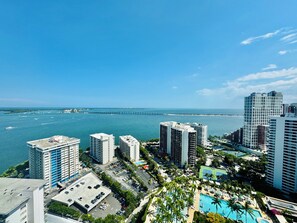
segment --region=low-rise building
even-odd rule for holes
[[[84,176],[79,179],[62,191],[59,194],[52,198],[52,200],[63,203],[68,206],[74,205],[86,212],[89,212],[111,193],[111,190],[103,185],[101,180],[92,172]]]
[[[120,136],[120,149],[122,153],[126,156],[132,161],[138,161],[139,159],[139,153],[140,145],[139,141],[132,136],[131,135],[127,135],[125,136]]]
[[[0,178],[0,223],[44,223],[44,186],[47,182],[43,180],[30,179],[8,178]]]

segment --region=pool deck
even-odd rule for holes
[[[206,191],[204,187],[203,186],[202,190],[197,192],[198,193],[195,197],[195,201],[197,205],[195,205],[195,210],[198,211],[199,211],[200,193],[205,194],[210,196],[214,196],[214,194],[207,190]],[[270,218],[268,217],[266,213],[261,210],[258,204],[255,199],[253,199],[253,203],[255,203],[250,207],[260,212],[262,217],[261,219],[264,219],[270,221],[268,222],[272,222]],[[224,192],[222,197],[221,195],[220,198],[226,201],[227,201],[231,198],[230,197],[226,191],[220,191]],[[241,201],[240,204],[244,206],[244,201]],[[190,221],[186,222],[189,223],[193,223]],[[193,212],[193,217],[194,215],[194,210]],[[189,214],[190,216],[190,212],[189,210]],[[198,198],[198,202],[197,200]],[[193,218],[192,219],[193,221]]]

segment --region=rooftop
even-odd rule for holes
[[[82,177],[64,190],[51,199],[63,203],[69,206],[73,205],[75,203],[82,207],[84,209],[89,212],[91,210],[97,205],[106,197],[111,193],[111,190],[104,186],[102,186],[102,181],[93,173],[89,173]]]
[[[200,123],[191,123],[190,125],[193,127],[206,127],[208,126]]]
[[[33,192],[35,189],[43,187],[43,186],[47,182],[43,180],[31,179],[9,178],[0,178],[0,215],[6,215],[30,199],[28,195],[27,196],[28,192]]]
[[[196,132],[196,130],[194,128],[187,124],[181,123],[177,123],[176,125],[172,127],[173,129],[182,130],[184,131],[185,130],[189,132]]]
[[[133,137],[134,136],[128,135],[124,135],[126,136],[120,136],[120,140],[121,139],[129,144],[139,143],[138,140]]]
[[[166,126],[169,127],[167,126],[172,126],[177,124],[177,122],[173,121],[169,121],[165,122],[161,122],[160,125]]]
[[[109,138],[109,137],[113,137],[112,133],[111,135],[103,133],[94,133],[96,134],[91,134],[90,136],[95,138],[98,139],[105,140]]]
[[[285,200],[283,200],[273,197],[267,196],[267,201],[269,209],[273,209],[274,208],[280,210],[286,210],[284,209],[291,211],[296,217],[297,215],[297,203],[290,202]]]
[[[31,141],[27,142],[27,144],[33,147],[36,147],[40,149],[46,149],[54,147],[66,145],[71,144],[76,144],[80,142],[80,139],[65,136],[57,135],[59,136],[55,136],[47,138]]]

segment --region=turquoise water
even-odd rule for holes
[[[270,222],[264,219],[260,219],[260,223],[268,223]]]
[[[211,204],[213,200],[212,201],[212,197],[204,194],[200,194],[200,205],[199,209],[203,211],[205,213],[211,212],[216,213],[216,206],[213,204]],[[232,219],[235,220],[237,219],[236,213],[234,212],[232,212],[230,213],[230,208],[228,206],[226,201],[222,200],[221,201],[221,207],[218,206],[218,213],[221,215]],[[247,216],[247,223],[257,223],[257,218],[262,216],[261,215],[260,212],[256,210],[254,210],[253,213],[254,214],[253,219],[248,213]],[[239,220],[241,220],[246,223],[245,218],[245,212],[243,209],[243,213],[239,218]],[[229,212],[230,214],[230,215],[228,217]]]
[[[48,137],[59,134],[74,137],[81,139],[80,147],[86,149],[89,145],[89,134],[101,132],[114,134],[117,144],[119,135],[130,134],[140,140],[145,140],[159,137],[159,123],[163,121],[194,122],[199,122],[208,125],[209,134],[214,135],[220,135],[235,130],[243,125],[243,121],[242,110],[218,109],[111,109],[104,108],[87,110],[84,113],[76,113],[64,114],[61,110],[53,109],[46,109],[22,113],[5,114],[5,112],[0,112],[0,173],[10,166],[14,165],[28,159],[28,150],[26,144],[27,141]],[[208,114],[215,114],[210,116]]]
[[[146,162],[141,160],[139,161],[134,162],[134,164],[138,166],[138,165],[142,165],[146,164]]]

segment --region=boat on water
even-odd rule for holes
[[[15,128],[16,127],[9,126],[4,129],[6,130],[10,130]]]

